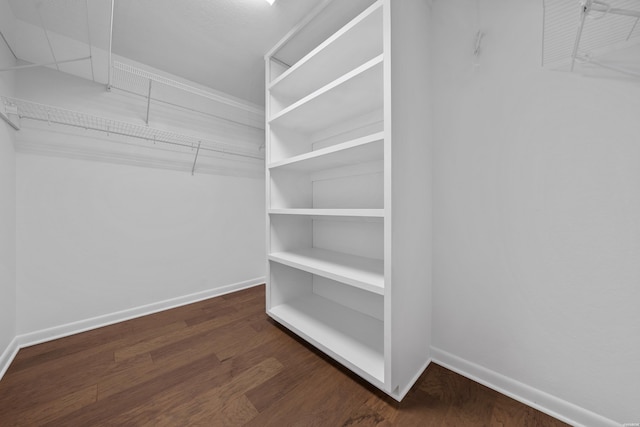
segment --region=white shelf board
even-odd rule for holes
[[[349,217],[378,218],[384,218],[384,209],[316,209],[312,208],[306,209],[296,209],[292,208],[290,209],[270,209],[267,213],[277,215],[294,215],[317,216]]]
[[[383,55],[379,56],[337,79],[281,111],[270,119],[269,124],[273,126],[280,126],[303,133],[313,133],[375,110],[381,109],[383,104]]]
[[[384,388],[384,379],[383,322],[374,318],[350,309],[316,295],[311,294],[271,308],[268,312],[273,318],[353,371],[367,379],[380,388]]]
[[[280,169],[303,172],[314,172],[336,168],[351,165],[375,161],[383,159],[383,151],[384,133],[380,132],[346,142],[279,161],[270,164],[268,169]]]
[[[293,251],[279,252],[269,254],[269,260],[353,286],[380,295],[384,295],[384,264],[382,260],[368,258],[316,248],[306,248]]]
[[[328,39],[292,66],[269,85],[269,90],[272,95],[292,100],[298,100],[342,75],[371,59],[383,53],[382,22],[382,2],[378,1],[350,22]]]

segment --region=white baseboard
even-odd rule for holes
[[[1,380],[14,358],[19,350],[18,340],[15,336],[0,356],[0,378]]]
[[[586,426],[591,427],[619,427],[621,424],[540,390],[464,359],[432,346],[431,351],[433,362],[453,371],[538,410],[576,427]]]
[[[166,300],[137,307],[87,319],[16,336],[0,357],[0,381],[19,350],[19,349],[83,332],[139,317],[178,307],[260,285],[265,282],[265,276],[254,279]]]

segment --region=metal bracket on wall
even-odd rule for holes
[[[192,168],[192,176],[194,175],[195,171],[196,164],[198,157],[201,145],[201,143],[199,140],[194,160]]]
[[[13,114],[17,115],[18,113],[17,106],[5,105],[4,111],[0,110],[0,118],[8,124],[14,129],[17,131],[21,129],[20,128],[16,123],[12,121],[8,114]]]
[[[148,126],[149,124],[149,118],[151,101],[152,85],[153,80],[149,79],[148,91],[147,102],[146,121],[145,121]]]

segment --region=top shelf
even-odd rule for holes
[[[355,117],[381,109],[383,104],[383,56],[380,55],[293,104],[271,117],[269,121],[269,125],[283,127],[306,134],[314,133]]]
[[[270,95],[293,102],[298,100],[369,60],[383,53],[382,14],[382,3],[379,1],[370,7],[315,49],[274,80],[269,85]]]

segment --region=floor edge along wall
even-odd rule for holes
[[[569,424],[573,426],[603,426],[612,427],[621,426],[619,423],[562,399],[489,369],[432,346],[433,362],[502,394]]]
[[[0,356],[0,381],[20,349],[26,347],[107,326],[117,323],[167,310],[212,298],[264,284],[266,278],[260,277],[245,281],[191,294],[128,309],[92,318],[53,327],[48,329],[33,332],[16,336]]]

